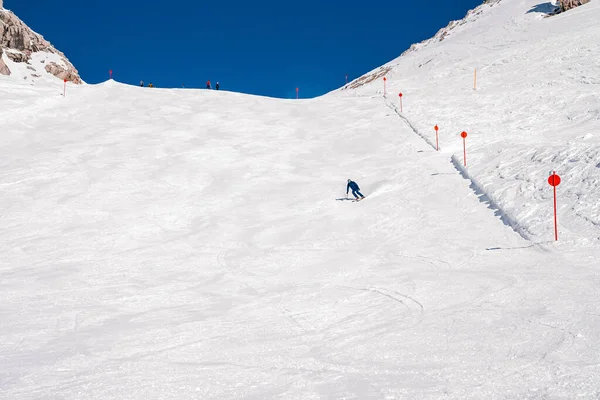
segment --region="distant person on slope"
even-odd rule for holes
[[[153,88],[155,86],[150,82],[148,86],[149,88]]]
[[[220,86],[219,82],[217,82],[215,87],[217,91],[218,89],[219,91]]]
[[[360,189],[356,182],[355,182],[350,179],[348,179],[347,184],[347,191],[346,196],[351,188],[352,193],[355,197],[357,201],[358,200],[360,195],[360,199],[364,199],[364,196],[360,193]]]
[[[209,79],[206,84],[206,89],[211,89],[211,83]]]
[[[144,81],[142,81],[144,80],[140,81],[140,87],[144,87]]]

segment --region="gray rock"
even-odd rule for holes
[[[6,52],[7,57],[13,61],[14,62],[19,63],[26,62],[30,60],[30,55],[27,54],[22,52]]]
[[[11,72],[7,65],[4,62],[2,58],[3,53],[3,49],[1,47],[0,49],[0,74],[3,75],[7,76],[11,74]]]
[[[585,4],[589,2],[589,0],[559,0],[559,6],[561,11],[566,11],[579,6]]]
[[[2,10],[2,3],[0,0],[0,49],[6,49],[15,50],[18,52],[6,52],[7,56],[14,62],[29,62],[32,53],[39,52],[43,52],[55,54],[60,57],[64,67],[54,62],[46,65],[46,71],[61,79],[66,79],[74,83],[78,84],[82,83],[77,70],[69,61],[63,53],[59,51],[40,35],[33,31],[13,13],[7,10]],[[10,74],[10,71],[4,62],[0,61],[0,73],[6,75]]]

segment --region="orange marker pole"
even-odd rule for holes
[[[557,218],[557,211],[556,190],[556,186],[553,186],[554,196],[554,219],[555,237],[555,241],[558,241],[558,237]]]
[[[464,158],[464,164],[465,168],[467,166],[466,153],[466,142],[467,132],[462,131],[461,136],[463,139]]]
[[[558,241],[558,237],[557,216],[557,211],[556,190],[556,186],[560,185],[561,180],[559,174],[558,176],[554,170],[551,175],[550,175],[548,179],[548,183],[552,186],[553,186],[554,196],[554,221],[555,237],[555,241]]]
[[[401,93],[399,93],[400,103],[400,111],[402,114],[403,110],[402,101],[403,94]]]

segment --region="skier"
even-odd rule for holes
[[[209,79],[206,84],[206,89],[211,89],[211,83]]]
[[[140,87],[144,87],[144,81],[142,81],[144,80],[140,81]]]
[[[356,182],[355,182],[350,179],[348,179],[347,184],[347,191],[346,195],[348,195],[349,190],[352,189],[352,193],[355,197],[357,201],[358,200],[360,195],[360,199],[364,199],[364,196],[360,193],[360,189]]]
[[[219,82],[217,82],[215,87],[217,91],[218,89],[219,91],[220,86]]]
[[[154,86],[151,81],[148,86],[149,88],[153,88]]]

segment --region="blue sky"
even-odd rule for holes
[[[301,97],[315,97],[342,86],[346,75],[351,80],[397,57],[413,43],[429,38],[451,20],[462,18],[469,9],[481,4],[483,0],[428,0],[377,2],[346,0],[313,0],[203,1],[173,0],[166,2],[147,0],[57,2],[33,0],[4,0],[4,6],[13,11],[33,29],[42,34],[71,60],[87,83],[97,83],[108,79],[108,70],[112,69],[116,80],[137,85],[141,79],[158,87],[204,87],[206,81],[220,82],[222,89],[283,98],[295,98],[295,88],[299,87]]]

